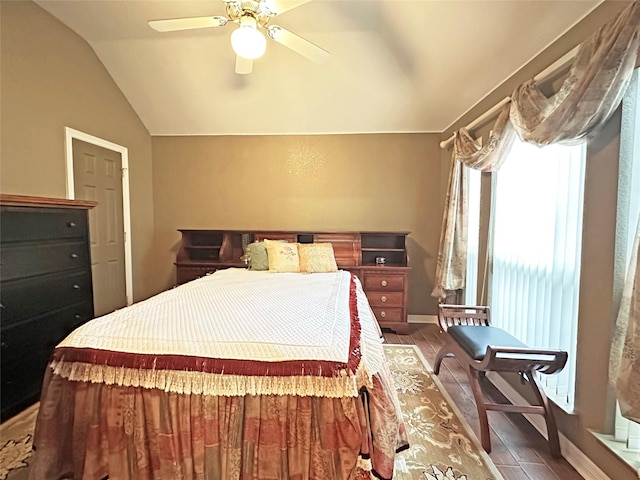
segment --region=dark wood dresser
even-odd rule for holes
[[[93,317],[93,301],[88,222],[88,209],[95,207],[95,202],[78,201],[9,195],[0,195],[0,242],[1,408],[2,422],[38,400],[45,368],[52,350],[70,331]]]
[[[311,232],[277,231],[201,230],[186,230],[180,230],[182,238],[176,261],[177,273],[177,283],[181,284],[223,268],[236,267],[246,267],[241,259],[244,246],[251,242],[265,239],[280,240],[296,243],[332,243],[338,268],[355,273],[360,279],[370,304],[381,327],[391,329],[399,333],[407,333],[408,274],[409,268],[406,241],[409,232]],[[376,258],[384,258],[384,265],[376,264]]]

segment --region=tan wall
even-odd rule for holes
[[[159,274],[168,287],[175,281],[174,262],[180,228],[322,230],[394,230],[409,231],[410,280],[409,309],[410,314],[435,314],[435,304],[431,296],[441,221],[438,136],[429,134],[376,134],[363,135],[153,137],[155,226],[158,240],[158,265],[163,266]]]
[[[409,230],[411,263],[410,314],[434,314],[435,306],[431,295],[450,152],[438,150],[437,141],[448,137],[451,130],[440,136],[424,134],[268,137],[151,137],[87,43],[32,2],[2,0],[1,5],[1,43],[0,192],[7,193],[65,197],[63,126],[69,126],[129,148],[133,232],[134,288],[136,299],[144,298],[173,284],[178,228],[352,229]],[[607,404],[606,365],[612,325],[612,280],[618,135],[614,121],[590,148],[585,203],[585,230],[580,320],[577,416],[560,415],[561,430],[613,479],[622,480],[636,478],[588,433],[587,428],[603,429],[609,419],[604,410]],[[566,35],[504,83],[452,128],[463,126],[513,90],[514,86],[545,68],[624,7],[624,3],[607,1]]]
[[[70,127],[129,148],[133,252],[134,295],[138,300],[155,293],[161,288],[145,270],[153,237],[153,215],[151,169],[151,143],[150,136],[140,120],[89,45],[76,34],[38,6],[30,1],[1,1],[1,103],[0,192],[5,193],[65,198],[66,192],[64,141],[64,127]]]
[[[637,479],[637,475],[590,433],[589,429],[610,432],[612,397],[607,382],[608,359],[615,311],[612,295],[614,279],[615,229],[617,194],[620,117],[617,113],[595,139],[589,143],[587,155],[583,233],[582,271],[581,276],[575,414],[570,415],[559,409],[555,410],[560,430],[611,479],[620,480]],[[514,87],[541,71],[590,35],[599,27],[614,17],[628,3],[606,1],[569,32],[501,85],[472,111],[441,136],[441,140],[448,138],[453,130],[469,123],[513,91]],[[490,174],[483,174],[483,181],[481,235],[486,236],[490,201]],[[442,150],[441,155],[442,168],[449,168],[451,151]],[[493,119],[478,127],[479,133],[487,134]],[[515,380],[512,385],[528,397],[528,390],[520,389]]]

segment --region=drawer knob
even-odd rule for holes
[[[74,253],[71,253],[70,256],[71,259],[76,259],[78,258],[78,254]]]
[[[74,284],[73,287],[73,289],[78,290],[80,289],[80,286],[78,284]]]
[[[72,221],[68,222],[67,224],[69,228],[72,228],[76,227],[76,223]]]
[[[75,320],[79,320],[83,317],[79,314],[75,314],[74,316]]]
[[[387,285],[387,281],[385,280],[383,280],[379,283],[381,283],[381,286],[386,287]]]
[[[386,317],[386,313],[385,311],[381,311],[380,314],[381,317],[384,318]]]
[[[386,302],[387,301],[387,297],[383,295],[382,297],[381,295],[381,300],[382,302]]]

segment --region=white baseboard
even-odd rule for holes
[[[432,323],[436,324],[438,323],[437,319],[437,315],[414,315],[410,314],[409,316],[408,314],[408,323]]]
[[[585,480],[612,480],[577,447],[559,431],[559,439],[563,457],[568,461]],[[497,373],[493,372],[489,372],[485,375],[511,403],[519,405],[528,405],[529,403],[501,376]],[[544,419],[541,415],[524,414],[524,417],[547,439],[546,427]]]

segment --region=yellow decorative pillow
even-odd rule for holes
[[[287,272],[300,272],[298,249],[298,245],[295,243],[284,243],[280,241],[274,241],[265,239],[264,241],[267,251],[269,271],[282,273]]]
[[[338,271],[333,248],[332,243],[315,243],[311,244],[299,244],[298,249],[300,268],[300,272],[311,273],[335,272]]]

